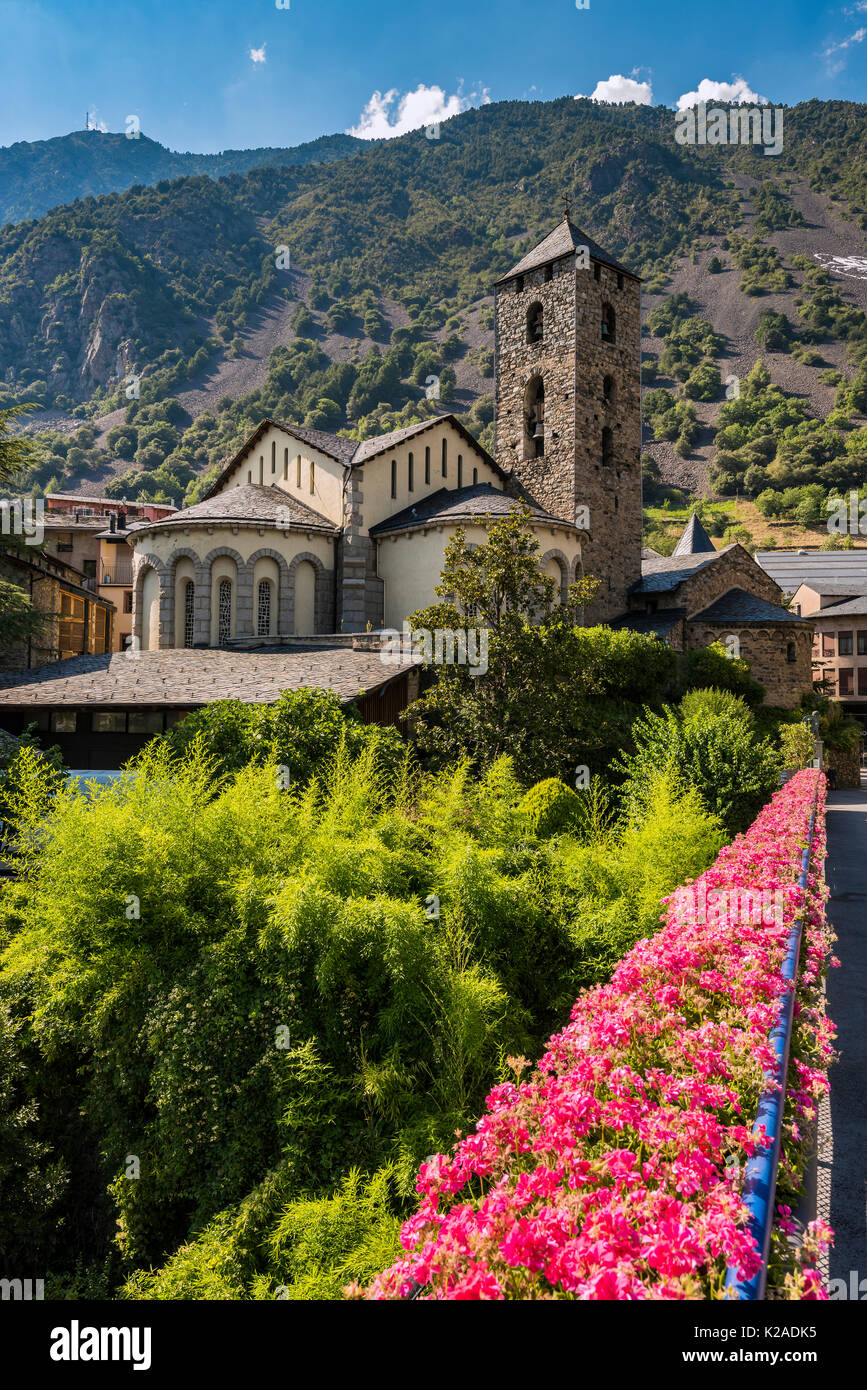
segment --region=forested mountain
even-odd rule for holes
[[[20,142],[0,149],[0,224],[41,217],[53,207],[85,197],[123,191],[137,184],[149,186],[161,180],[201,174],[216,178],[231,173],[242,173],[259,166],[318,163],[344,158],[362,148],[365,143],[349,135],[337,134],[289,148],[265,148],[208,155],[170,151],[131,126],[129,133],[109,133],[88,129],[44,141]]]
[[[806,460],[795,449],[798,485],[839,455],[859,479],[866,289],[856,266],[867,251],[867,107],[814,101],[786,112],[783,154],[768,158],[760,148],[677,145],[673,112],[665,108],[617,107],[566,98],[554,102],[491,104],[443,123],[438,140],[419,130],[330,163],[257,167],[216,180],[203,173],[60,206],[39,220],[0,228],[0,404],[28,399],[42,406],[29,427],[40,431],[41,456],[26,480],[28,487],[99,487],[127,496],[194,497],[211,471],[266,413],[362,437],[445,408],[457,411],[485,442],[491,442],[493,282],[561,217],[566,196],[577,224],[645,278],[647,327],[648,449],[662,473],[699,489],[709,479],[720,492],[765,489],[779,432],[837,411]],[[766,358],[774,388],[799,400],[768,421],[779,401],[769,396],[748,424],[727,418],[723,461],[714,443],[718,412],[742,409],[724,398],[726,374],[746,378],[758,357]],[[440,400],[426,398],[429,378],[439,378]],[[793,481],[782,468],[772,487]]]

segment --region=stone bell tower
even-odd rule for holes
[[[626,611],[628,590],[641,576],[642,523],[640,453],[640,278],[619,265],[567,217],[495,285],[495,457],[500,466],[511,470],[513,491],[528,495],[548,511],[586,531],[582,547],[584,572],[601,580],[599,596],[587,618],[602,622]]]

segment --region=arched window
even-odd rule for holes
[[[534,377],[528,384],[525,392],[524,413],[525,446],[524,451],[524,458],[540,458],[544,456],[544,387],[541,377]]]
[[[537,302],[531,305],[527,313],[527,344],[533,344],[541,342],[544,337],[544,317],[542,304]]]
[[[395,458],[391,462],[391,498],[395,499],[397,495],[397,462]]]
[[[218,615],[219,623],[219,641],[221,646],[227,644],[231,637],[232,607],[232,581],[226,577],[219,581],[218,593],[219,597]]]
[[[277,448],[276,441],[272,441],[271,452],[271,471],[272,475],[276,475],[276,452]]]
[[[442,444],[441,471],[443,477],[447,477],[447,468],[448,448],[447,441],[444,437]]]
[[[296,487],[301,490],[302,484],[302,456],[299,454],[296,458]]]
[[[429,447],[425,447],[425,473],[424,480],[426,485],[430,485],[431,477],[430,467],[431,459],[431,452]]]
[[[284,481],[288,482],[289,472],[289,451],[288,447],[284,449],[284,466],[283,477]]]
[[[616,389],[614,378],[607,374],[603,379],[602,391],[603,395],[603,401],[606,406],[611,406],[615,405]]]
[[[457,463],[457,487],[460,489],[463,485],[463,459],[462,454],[458,454]]]
[[[603,468],[607,468],[611,466],[613,462],[613,430],[609,427],[605,427],[602,431],[602,456],[601,460]]]
[[[259,582],[257,600],[257,636],[269,636],[271,631],[272,597],[272,585],[270,580],[265,579]]]
[[[478,469],[474,467],[473,471],[472,482],[475,486],[478,482]]]
[[[194,645],[195,621],[195,586],[193,580],[186,580],[184,588],[184,647],[191,650]]]
[[[412,452],[409,452],[408,457],[408,491],[411,492],[414,490],[414,456]]]
[[[259,463],[259,482],[260,486],[264,484],[264,455],[260,456]]]
[[[315,465],[312,459],[310,463],[309,486],[310,494],[314,494],[315,488]]]
[[[613,308],[610,304],[606,303],[602,305],[601,330],[601,336],[603,341],[613,345],[616,340],[616,315]]]

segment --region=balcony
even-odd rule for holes
[[[133,582],[132,575],[132,563],[127,561],[103,567],[101,582],[101,586],[118,586],[130,588]]]

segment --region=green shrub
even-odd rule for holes
[[[550,778],[535,785],[526,793],[520,804],[521,813],[525,816],[533,834],[542,839],[566,829],[575,822],[579,805],[579,799],[575,792],[557,778]]]

